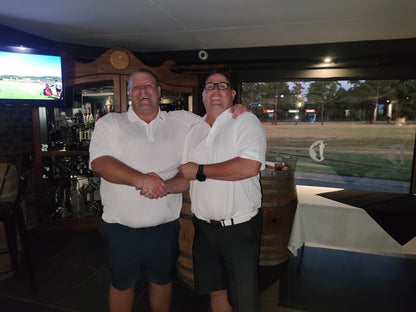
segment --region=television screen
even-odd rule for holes
[[[21,103],[34,104],[39,106],[43,106],[53,104],[60,104],[63,100],[61,57],[55,55],[35,54],[0,51],[0,102],[4,104],[11,103],[9,104]]]

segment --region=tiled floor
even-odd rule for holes
[[[332,312],[368,311],[387,312],[416,311],[415,305],[416,291],[416,259],[389,257],[329,249],[305,247],[304,256],[302,265],[298,267],[299,257],[290,259],[288,274],[282,276],[280,283],[285,287],[280,287],[279,294],[279,304],[307,311]]]
[[[416,294],[416,260],[386,257],[315,248],[305,248],[304,260],[300,272],[297,272],[298,257],[276,267],[260,267],[261,312],[332,311],[414,311]],[[32,230],[31,235],[34,268],[37,293],[33,290],[27,271],[24,266],[18,276],[2,274],[0,284],[0,311],[50,312],[71,311],[83,312],[107,311],[107,295],[108,279],[105,265],[106,261],[102,240],[98,232],[54,232],[42,233]],[[196,295],[179,281],[175,281],[172,308],[172,312],[195,312],[208,310],[208,297]],[[146,283],[140,282],[137,286],[136,298],[134,312],[149,312]]]
[[[107,304],[107,290],[109,281],[106,269],[106,260],[103,243],[98,232],[47,232],[41,233],[35,230],[30,233],[31,247],[35,274],[36,294],[33,288],[27,270],[24,265],[18,276],[3,274],[3,279],[0,283],[0,311],[28,311],[32,312],[45,311],[76,311],[83,312],[108,311]],[[290,312],[298,311],[282,307],[278,307],[279,277],[285,265],[273,267],[263,268],[261,272],[262,287],[261,300],[261,312],[273,312],[277,311]],[[197,296],[177,279],[174,283],[174,292],[171,312],[189,312],[208,311],[208,298],[204,296]],[[140,282],[136,288],[135,312],[150,312],[146,283]]]

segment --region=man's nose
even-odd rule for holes
[[[212,92],[217,93],[221,92],[220,91],[219,87],[217,86],[219,85],[215,85],[214,88],[213,90],[212,88]]]

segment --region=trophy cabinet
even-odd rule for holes
[[[33,109],[34,147],[34,171],[38,201],[38,220],[39,226],[51,229],[70,229],[85,230],[98,227],[101,220],[102,208],[99,195],[99,178],[88,167],[89,155],[88,151],[89,143],[95,122],[101,116],[110,112],[118,113],[127,111],[129,106],[128,81],[130,76],[135,70],[144,69],[152,71],[159,80],[162,91],[160,102],[160,109],[167,110],[185,109],[198,113],[198,74],[174,73],[171,68],[176,64],[172,61],[168,61],[157,67],[150,67],[141,62],[132,52],[122,47],[115,47],[109,49],[94,61],[87,63],[77,61],[67,54],[62,55],[65,108],[42,107]]]

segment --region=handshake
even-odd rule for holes
[[[186,189],[182,189],[175,184],[184,185],[180,181],[186,181],[187,186],[188,181],[195,180],[196,175],[198,168],[198,164],[192,162],[188,162],[188,163],[181,165],[177,168],[179,172],[175,177],[169,180],[165,181],[158,175],[156,173],[152,172],[145,174],[144,175],[143,181],[141,186],[136,186],[136,190],[140,191],[140,195],[150,199],[156,199],[161,198],[171,193],[178,193],[183,191]]]

